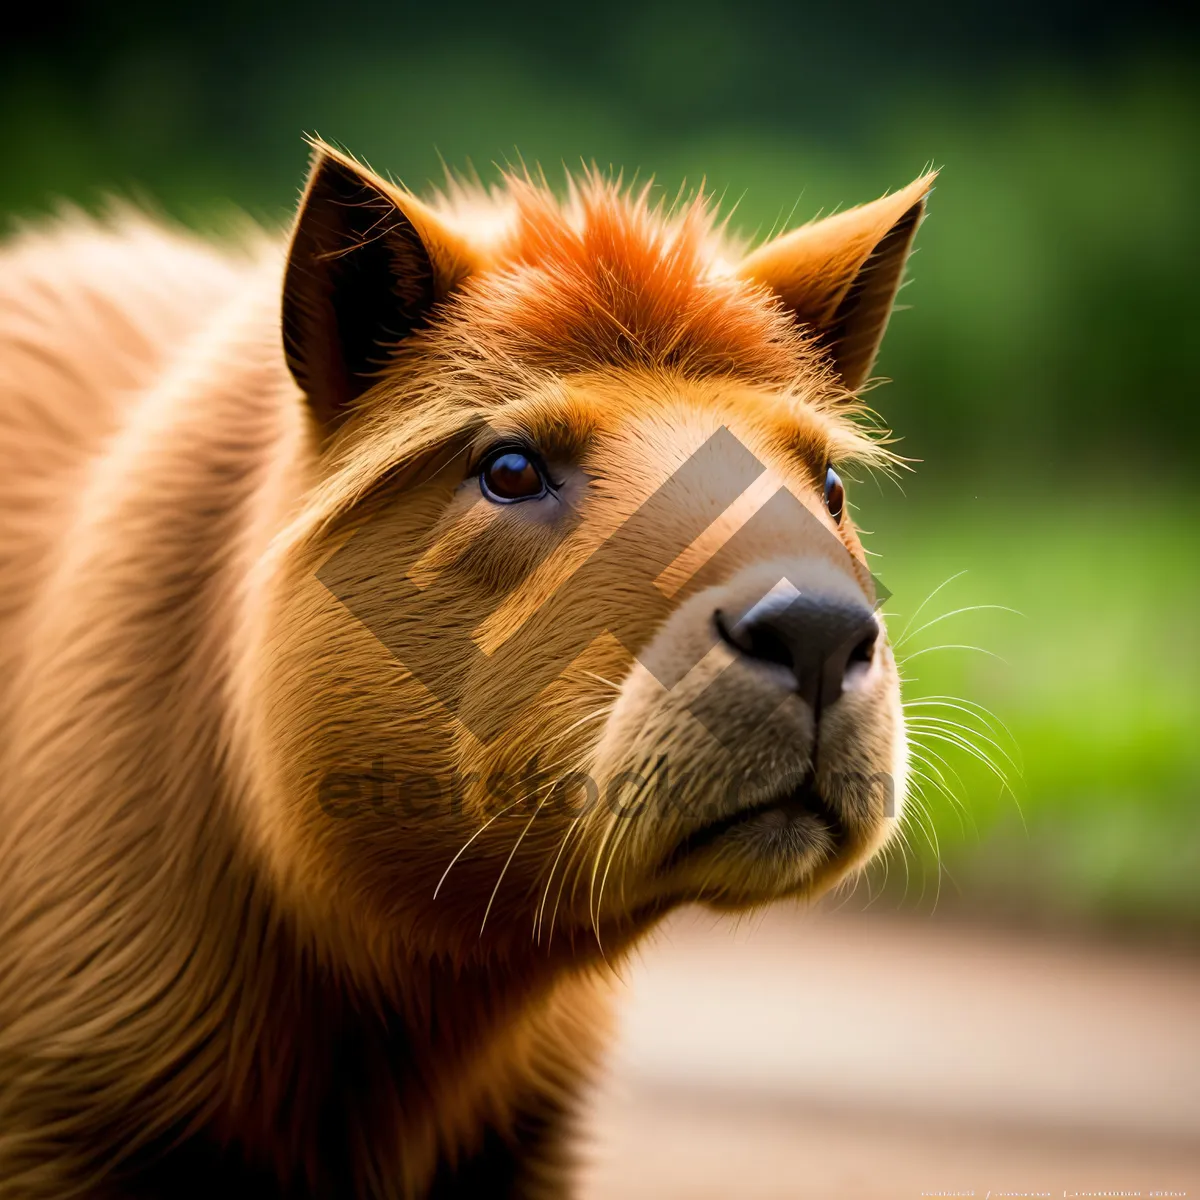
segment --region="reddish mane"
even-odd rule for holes
[[[690,373],[731,375],[769,386],[786,386],[800,374],[823,377],[821,356],[786,309],[767,290],[736,279],[728,269],[712,202],[701,194],[673,211],[650,201],[648,185],[634,191],[591,171],[571,185],[563,203],[542,183],[510,173],[492,198],[453,189],[447,207],[466,224],[470,240],[480,237],[473,225],[504,223],[490,241],[490,269],[466,285],[451,332],[485,354],[495,350],[533,367],[586,370],[605,365],[674,368]]]

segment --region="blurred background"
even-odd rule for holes
[[[1013,0],[1003,5],[812,5],[795,0],[508,7],[475,0],[424,6],[216,0],[202,7],[124,3],[23,5],[0,34],[0,114],[5,134],[0,206],[7,222],[50,211],[61,198],[96,207],[106,192],[136,196],[199,228],[219,227],[234,206],[282,227],[304,176],[306,131],[337,141],[414,188],[443,179],[443,163],[491,178],[498,162],[540,163],[553,181],[584,160],[655,178],[667,194],[703,183],[747,235],[760,237],[901,185],[932,164],[943,169],[878,370],[895,381],[870,396],[915,469],[899,482],[862,478],[850,492],[882,578],[906,676],[919,775],[903,853],[895,853],[827,916],[794,928],[777,914],[754,936],[686,922],[634,971],[622,1071],[636,1096],[603,1109],[628,1167],[703,1138],[709,1158],[682,1151],[663,1170],[596,1184],[608,1194],[669,1194],[661,1179],[692,1170],[682,1194],[752,1192],[744,1156],[812,1172],[809,1145],[773,1104],[784,1093],[805,1111],[805,1138],[859,1164],[863,1139],[906,1162],[890,1113],[975,1114],[977,1133],[1059,1120],[1085,1161],[1109,1135],[1165,1137],[1167,1159],[1200,1134],[1197,949],[1200,928],[1200,679],[1197,622],[1200,421],[1196,195],[1200,113],[1197,19],[1182,6]],[[913,1033],[890,1092],[876,1078],[889,1039],[855,1064],[799,1052],[794,1023],[844,989],[842,963],[884,1013],[898,945],[910,987],[890,1019]],[[768,1097],[736,1134],[717,1108],[683,1122],[653,1098],[671,1085],[694,1099],[700,1078],[714,1095]],[[780,1017],[779,1039],[720,1042],[744,1000]],[[953,1133],[960,1185],[979,1164],[1021,1161],[1002,1139],[975,1153],[970,1134]],[[706,989],[733,967],[762,988],[713,999]],[[910,1194],[870,1173],[835,1194]],[[918,1174],[951,1143],[920,1153],[920,1137],[907,1148]],[[681,1024],[671,997],[707,1016]],[[862,1083],[837,1094],[839,1071]],[[838,1000],[843,1025],[863,1015]]]

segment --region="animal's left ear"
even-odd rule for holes
[[[435,304],[443,300],[479,266],[467,244],[424,204],[329,146],[317,142],[307,185],[293,230],[285,274],[282,319],[286,359],[323,436],[338,426],[362,392],[372,385],[397,345],[422,324]]]
[[[848,389],[857,390],[868,376],[886,328],[911,245],[936,173],[929,173],[899,191],[878,200],[813,223],[778,238],[750,253],[737,268],[738,276],[769,287],[795,315],[798,321],[813,328],[827,347],[836,368]]]

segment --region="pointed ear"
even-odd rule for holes
[[[316,143],[310,173],[291,238],[284,281],[282,324],[287,363],[324,434],[332,431],[375,379],[396,345],[423,323],[433,306],[451,293],[477,266],[468,246],[425,205],[327,145]]]
[[[748,255],[737,268],[738,276],[769,287],[795,315],[797,320],[818,332],[847,388],[857,390],[868,376],[887,325],[912,242],[936,173],[929,173],[900,191],[873,202],[813,223],[778,238]]]

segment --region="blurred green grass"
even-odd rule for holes
[[[876,574],[893,594],[885,605],[910,704],[922,697],[951,697],[990,710],[987,717],[918,704],[908,711],[919,720],[933,713],[960,722],[970,730],[921,725],[912,732],[918,753],[933,761],[963,810],[935,785],[926,785],[909,819],[918,893],[939,888],[934,841],[945,866],[941,900],[1037,919],[1084,918],[1193,927],[1200,923],[1200,745],[1195,722],[1200,706],[1200,636],[1193,618],[1200,568],[1194,548],[1200,501],[1192,490],[1131,480],[1104,490],[1049,473],[1018,492],[987,484],[940,494],[913,482],[905,499],[890,485],[859,484]],[[998,766],[1009,782],[1002,785],[985,765],[946,737],[965,738]]]

